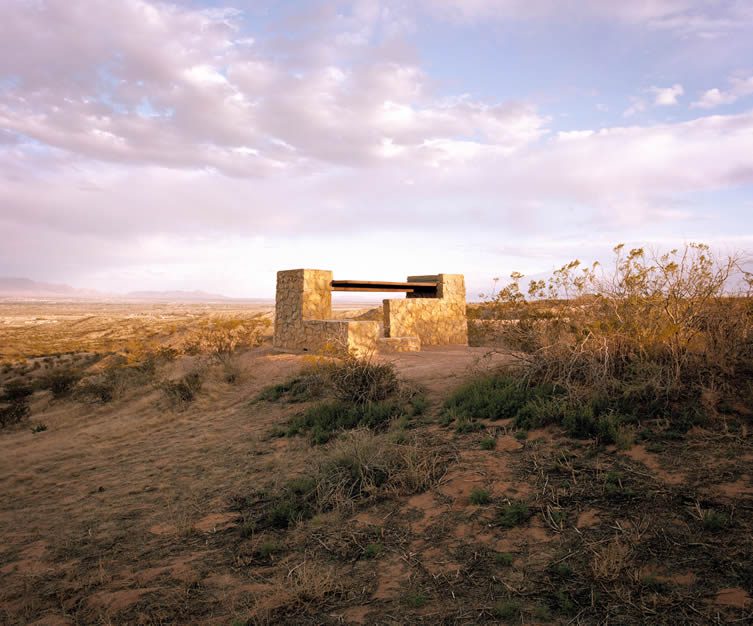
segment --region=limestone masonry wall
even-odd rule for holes
[[[277,272],[274,347],[287,350],[334,353],[345,352],[364,354],[380,349],[384,351],[416,351],[423,345],[467,345],[467,327],[464,279],[462,275],[444,274],[433,276],[410,276],[407,281],[438,282],[436,297],[412,294],[403,299],[388,299],[383,301],[384,335],[380,321],[332,320],[331,282],[333,272],[325,270],[298,269]]]
[[[468,345],[464,279],[463,275],[441,274],[436,276],[409,276],[408,281],[434,280],[438,282],[437,297],[413,297],[411,293],[404,299],[388,299],[383,301],[386,337],[418,337],[422,345]]]
[[[298,269],[277,272],[274,346],[294,350],[304,350],[314,337],[315,330],[306,330],[304,322],[311,320],[328,320],[332,318],[331,291],[332,271],[323,270]]]

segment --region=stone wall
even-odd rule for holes
[[[381,322],[373,321],[331,320],[312,320],[304,322],[304,339],[296,349],[321,354],[339,355],[349,353],[365,356],[375,351],[381,330]]]
[[[391,338],[402,337],[418,337],[422,345],[468,345],[464,279],[463,275],[441,274],[436,276],[409,276],[407,281],[421,281],[434,280],[438,282],[437,297],[416,296],[410,294],[404,299],[392,299],[384,300],[384,323],[386,336]]]
[[[325,270],[298,269],[277,272],[274,340],[273,344],[278,349],[334,354],[346,352],[365,354],[376,350],[377,340],[381,334],[381,323],[377,321],[362,321],[332,320],[331,290],[332,272]]]
[[[462,275],[442,274],[435,276],[410,276],[407,281],[429,281],[438,283],[436,297],[412,294],[405,298],[384,300],[384,335],[381,321],[333,320],[331,298],[332,271],[299,269],[277,272],[274,346],[278,349],[331,354],[349,352],[363,355],[375,351],[378,347],[385,351],[416,351],[423,345],[468,345],[464,280]]]
[[[332,318],[331,291],[332,272],[325,270],[297,269],[277,272],[274,347],[295,350],[303,349],[308,341],[304,323],[308,320],[328,320]]]

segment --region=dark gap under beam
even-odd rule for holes
[[[437,282],[397,282],[375,281],[341,280],[334,280],[330,282],[332,291],[356,291],[379,292],[398,292],[432,294],[436,294],[437,288]]]

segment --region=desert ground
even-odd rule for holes
[[[753,439],[748,428],[693,428],[682,438],[643,438],[623,447],[570,437],[556,425],[522,431],[509,419],[478,419],[470,429],[448,419],[444,402],[464,382],[514,359],[510,351],[492,347],[438,348],[380,358],[393,364],[402,383],[422,392],[426,406],[391,422],[376,435],[359,429],[316,445],[305,434],[279,430],[317,400],[290,401],[263,392],[316,365],[310,356],[274,352],[266,329],[253,346],[237,347],[228,361],[214,359],[197,348],[163,355],[149,371],[137,365],[146,351],[189,344],[192,329],[211,318],[258,319],[271,313],[262,306],[44,303],[4,303],[0,305],[0,384],[41,381],[56,371],[74,369],[96,377],[104,371],[135,370],[110,395],[86,396],[67,389],[56,393],[37,384],[28,400],[29,415],[0,431],[0,622],[7,624],[473,624],[477,623],[574,624],[696,624],[753,623]],[[333,454],[365,444],[401,451],[413,464],[397,477],[283,525],[263,523],[258,511],[312,467],[326,467]],[[202,385],[177,401],[168,383],[201,370]]]

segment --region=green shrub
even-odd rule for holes
[[[514,556],[509,553],[496,553],[494,559],[495,557],[495,562],[499,565],[507,567],[511,567],[514,561]]]
[[[518,620],[521,610],[521,605],[519,601],[512,599],[505,599],[497,602],[494,607],[493,613],[496,618],[508,622],[515,620]]]
[[[472,419],[489,419],[494,420],[515,417],[530,397],[531,392],[520,380],[505,374],[496,374],[471,379],[454,392],[444,404],[445,412],[451,411],[458,417],[466,417]]]
[[[365,548],[363,552],[364,558],[368,559],[372,559],[376,558],[382,554],[384,549],[383,545],[379,543],[369,543]]]
[[[374,430],[384,430],[389,422],[402,414],[403,408],[395,401],[387,401],[364,404],[353,404],[340,401],[331,401],[313,405],[309,407],[301,414],[290,419],[287,431],[288,436],[293,436],[304,432],[309,433],[312,444],[322,444],[327,442],[334,436],[341,431],[364,427]]]
[[[499,525],[504,528],[512,528],[526,523],[532,515],[527,504],[520,502],[514,502],[503,505],[500,509],[497,518]]]
[[[474,505],[485,505],[491,503],[491,496],[490,492],[486,489],[479,487],[474,487],[470,493],[469,498],[470,503]]]
[[[416,609],[421,608],[427,604],[428,598],[426,595],[421,592],[407,592],[403,597],[403,602],[410,608]]]
[[[269,402],[274,402],[282,400],[292,403],[308,402],[322,397],[326,388],[326,381],[322,371],[311,368],[304,370],[284,382],[264,388],[257,398]]]
[[[728,526],[730,520],[726,514],[712,510],[708,510],[704,512],[701,520],[703,529],[709,532],[719,532]]]
[[[496,439],[493,437],[486,437],[481,440],[479,444],[481,449],[486,450],[491,450],[495,449],[496,445]]]

